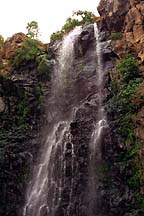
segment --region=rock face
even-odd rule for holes
[[[143,1],[137,0],[129,0],[125,1],[119,0],[110,0],[108,1],[102,0],[99,5],[98,10],[101,16],[101,27],[103,30],[107,30],[110,32],[122,32],[122,37],[121,39],[116,41],[114,45],[114,51],[120,56],[124,50],[129,49],[133,50],[131,51],[136,51],[141,61],[144,61],[144,31],[143,27],[144,17],[144,5]]]
[[[36,79],[35,75],[30,72],[28,78],[25,71],[25,76],[15,76],[15,81],[11,80],[11,77],[0,77],[0,136],[0,196],[4,198],[0,202],[0,215],[11,215],[13,216],[20,215],[20,208],[23,203],[23,195],[27,177],[29,170],[30,165],[32,162],[32,152],[33,146],[35,142],[34,139],[37,130],[36,115],[38,120],[38,112],[36,99],[34,91],[34,86],[38,82],[33,80],[32,75]],[[33,110],[28,119],[28,115],[23,113],[31,109]],[[27,91],[26,89],[29,89],[29,93],[27,100],[24,95]],[[39,146],[35,144],[35,150]],[[21,107],[23,109],[20,111]]]
[[[0,97],[0,113],[4,111],[5,107],[5,104],[2,97]]]
[[[18,216],[22,215],[22,207],[24,204],[24,192],[30,171],[30,167],[34,161],[33,155],[36,155],[40,146],[38,139],[42,120],[43,127],[46,122],[44,119],[44,110],[42,101],[44,94],[48,94],[50,86],[45,74],[40,73],[35,61],[32,59],[31,63],[27,61],[24,68],[21,64],[18,69],[14,69],[10,66],[5,65],[0,71],[0,196],[4,198],[0,200],[0,215]],[[21,33],[15,35],[7,41],[5,43],[3,49],[3,63],[7,63],[11,55],[15,52],[17,48],[21,48],[24,40],[26,36]],[[43,58],[44,54],[42,51],[42,55],[38,58]],[[46,62],[51,62],[46,58],[44,58]],[[44,70],[49,70],[47,65]]]
[[[18,48],[22,47],[22,45],[26,36],[24,33],[18,33],[14,35],[5,41],[3,48],[3,58],[6,59],[10,59],[10,58]]]
[[[115,101],[120,104],[117,110],[114,106],[115,105],[111,99],[114,93],[114,100],[119,93],[117,94],[119,82],[121,77],[114,74],[118,79],[112,83],[112,69],[119,58],[127,52],[135,51],[138,55],[141,66],[141,74],[143,74],[144,68],[142,64],[144,60],[143,29],[144,17],[144,6],[143,1],[137,0],[101,0],[98,10],[101,16],[101,20],[99,24],[101,31],[100,35],[101,46],[103,54],[103,68],[104,76],[103,87],[101,90],[103,95],[102,102],[104,108],[107,112],[107,119],[109,127],[104,128],[101,140],[101,151],[95,152],[93,162],[91,162],[93,152],[90,146],[91,138],[98,122],[99,104],[99,88],[97,72],[96,43],[93,25],[84,26],[74,45],[74,52],[73,61],[68,61],[68,74],[64,74],[63,81],[58,79],[54,84],[51,79],[46,80],[45,71],[52,71],[52,79],[59,75],[54,67],[58,56],[57,50],[61,46],[58,42],[51,47],[45,57],[44,62],[49,63],[51,66],[40,71],[34,59],[31,64],[26,63],[24,67],[19,67],[19,70],[10,70],[10,77],[0,76],[0,187],[0,215],[15,216],[22,216],[23,208],[25,201],[25,192],[32,166],[36,167],[38,152],[41,153],[44,148],[42,146],[55,123],[59,123],[55,136],[56,138],[56,144],[52,146],[50,161],[48,182],[49,186],[45,191],[50,208],[45,204],[40,206],[41,216],[53,215],[56,216],[122,216],[131,215],[144,216],[143,199],[139,195],[143,196],[144,192],[143,181],[139,183],[139,165],[133,177],[132,172],[136,162],[144,168],[144,151],[143,147],[139,148],[137,156],[137,161],[132,162],[132,157],[136,154],[137,146],[127,155],[127,149],[132,145],[131,140],[134,136],[133,131],[131,131],[129,139],[125,143],[119,128],[119,117],[124,115],[123,111],[128,103],[128,99],[125,101]],[[144,134],[144,83],[142,82],[134,96],[130,99],[134,106],[135,113],[131,116],[133,122],[136,141],[140,141],[141,146],[143,146]],[[25,38],[25,34],[19,33],[4,43],[4,51],[2,54],[3,61],[7,61],[18,47],[21,47]],[[73,118],[68,122],[69,126],[62,138],[60,136],[66,126],[68,117],[69,119],[73,110],[76,112]],[[110,34],[120,32],[122,36],[114,41],[110,42]],[[62,88],[57,88],[61,83],[62,82]],[[101,161],[98,161],[99,155],[100,152]],[[130,129],[130,122],[126,128]],[[31,216],[31,208],[30,211],[27,216]],[[72,63],[71,68],[69,68],[69,63]],[[122,108],[121,103],[125,102]]]
[[[113,168],[111,171],[112,191],[111,189],[107,191],[110,199],[110,215],[124,215],[135,214],[139,216],[144,215],[144,206],[140,200],[143,196],[144,192],[143,182],[144,184],[144,161],[143,157],[144,151],[143,143],[144,139],[144,127],[143,123],[144,119],[144,89],[143,74],[144,70],[143,66],[144,58],[144,30],[143,26],[144,20],[144,1],[136,0],[101,0],[98,9],[101,17],[99,25],[102,32],[104,31],[107,39],[111,39],[111,44],[110,46],[115,55],[110,57],[116,65],[130,53],[135,53],[136,57],[134,60],[139,62],[138,66],[140,82],[139,87],[134,90],[131,98],[125,98],[128,104],[129,99],[134,109],[129,113],[131,119],[128,126],[133,134],[135,140],[125,140],[127,136],[120,126],[120,118],[122,117],[125,122],[126,116],[124,118],[126,107],[126,103],[123,108],[121,108],[123,101],[120,101],[120,105],[113,103],[121,93],[123,88],[128,87],[130,83],[137,80],[137,77],[134,77],[124,84],[121,80],[120,73],[115,66],[110,73],[111,87],[114,101],[111,101],[111,95],[108,99],[106,107],[111,104],[112,108],[110,112],[108,107],[108,115],[109,123],[111,126],[112,146],[105,148],[106,157],[107,163],[111,162]],[[129,150],[135,146],[137,146],[138,150]],[[113,89],[112,85],[117,86],[117,87]],[[133,129],[131,130],[130,122]],[[124,69],[128,69],[126,65]],[[125,92],[129,92],[127,88]],[[113,93],[117,91],[120,93]],[[134,142],[136,145],[132,146]],[[136,156],[132,156],[131,153],[133,154]],[[132,202],[132,205],[128,204]],[[122,126],[124,129],[124,124]]]
[[[25,34],[20,32],[15,34],[11,37],[9,38],[5,41],[0,49],[0,73],[6,74],[12,71],[11,63],[10,62],[15,54],[17,50],[23,48],[24,43],[27,38],[28,38]],[[37,40],[38,48],[43,49],[45,48],[44,44],[41,41]]]

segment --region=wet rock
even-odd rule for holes
[[[136,133],[137,137],[141,140],[144,140],[144,107],[142,107],[142,109],[138,112],[136,120],[137,128],[136,129]]]
[[[4,98],[0,97],[0,113],[3,112],[4,112],[5,108],[5,104],[3,99]]]
[[[92,42],[93,44],[94,38],[94,28],[92,24],[88,25],[87,24],[84,28],[83,26],[83,29],[81,33],[79,38],[75,44],[76,57],[80,57],[85,55],[87,51],[91,46]]]

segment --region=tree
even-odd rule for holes
[[[39,31],[38,23],[36,21],[32,21],[26,25],[28,26],[26,27],[28,31],[27,36],[33,39],[38,37]]]
[[[4,39],[2,35],[0,35],[0,49],[2,47],[4,43]]]
[[[81,24],[78,19],[74,19],[70,17],[68,18],[67,19],[63,27],[62,26],[62,31],[65,31],[70,30],[76,26],[80,25]]]
[[[77,17],[80,16],[82,20],[80,21],[84,24],[89,23],[93,23],[94,22],[96,17],[92,12],[88,11],[87,11],[77,10],[79,11],[74,11],[73,14],[74,17],[76,14]]]
[[[88,11],[85,11],[79,10],[74,12],[73,11],[72,17],[68,17],[66,20],[66,21],[61,30],[56,32],[51,35],[51,42],[54,42],[56,40],[61,40],[63,37],[63,35],[71,30],[76,26],[78,26],[86,24],[94,23],[96,21],[96,17],[92,12]]]

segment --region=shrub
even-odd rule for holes
[[[36,60],[37,62],[37,75],[39,80],[50,80],[51,76],[51,72],[53,69],[53,62],[50,60],[49,60],[47,55],[46,54],[38,56]]]
[[[144,212],[144,203],[141,199],[142,195],[140,191],[141,184],[143,186],[142,171],[142,167],[139,161],[139,150],[141,145],[141,141],[136,137],[135,125],[133,120],[137,114],[138,110],[135,105],[132,101],[132,99],[136,93],[142,81],[140,77],[137,62],[135,57],[133,54],[129,54],[120,60],[113,72],[117,74],[112,74],[111,89],[110,108],[111,112],[114,116],[113,120],[115,124],[116,129],[115,131],[120,140],[124,147],[118,150],[118,155],[116,158],[116,163],[117,163],[116,167],[119,167],[119,163],[123,163],[124,167],[124,171],[123,172],[125,177],[124,179],[125,183],[129,188],[132,193],[132,197],[134,205],[129,207],[127,210],[126,215],[139,215],[138,212]],[[132,214],[129,212],[136,212],[136,214]]]
[[[4,39],[2,35],[0,35],[0,49],[2,47],[4,43]]]
[[[9,74],[7,72],[1,71],[0,72],[0,78],[4,79],[8,79],[9,78]]]
[[[62,32],[66,32],[72,29],[76,26],[81,25],[81,22],[77,19],[72,19],[70,16],[66,21],[66,22],[62,28]]]
[[[43,85],[39,82],[36,87],[35,90],[35,98],[36,96],[37,105],[40,105],[42,101],[43,91],[42,86]]]
[[[85,24],[94,23],[96,18],[96,17],[92,12],[88,11],[87,11],[77,10],[79,11],[75,11],[73,14],[74,17],[75,15],[80,17],[80,22],[81,24]]]
[[[71,30],[72,29],[76,26],[77,26],[85,24],[94,23],[96,18],[94,14],[93,13],[88,11],[83,11],[80,10],[73,12],[72,17],[67,18],[66,22],[63,26],[61,30],[56,32],[51,35],[50,40],[52,42],[54,42],[56,40],[61,40],[64,34]]]
[[[26,125],[27,119],[28,119],[29,111],[27,103],[27,100],[25,94],[22,98],[19,98],[19,102],[17,108],[17,125],[23,127],[27,126]]]
[[[112,40],[117,40],[121,38],[122,37],[122,33],[120,32],[112,32],[110,38]]]
[[[37,40],[32,39],[28,37],[27,37],[24,42],[22,47],[17,49],[15,53],[11,59],[10,61],[10,65],[11,63],[13,67],[17,68],[22,65],[25,65],[28,61],[32,61],[35,60],[35,59],[37,55],[40,51],[41,49],[39,48]]]
[[[123,80],[124,82],[128,83],[130,81],[128,80],[134,79],[139,76],[137,63],[132,55],[129,55],[121,59],[119,63],[116,67],[117,71],[120,72],[121,76],[122,74]]]
[[[50,41],[53,41],[51,42],[58,40],[62,40],[64,32],[62,31],[56,31],[58,32],[54,32],[50,37]]]
[[[140,80],[141,79],[137,78],[133,80],[129,80],[129,83],[128,84],[123,86],[122,90],[121,90],[119,95],[124,98],[129,99],[131,98],[129,97],[135,93],[137,88],[138,88],[140,84]]]

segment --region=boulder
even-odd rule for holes
[[[10,59],[11,55],[12,56],[18,47],[19,48],[22,46],[23,42],[26,37],[26,35],[25,34],[20,32],[21,33],[17,33],[15,34],[11,37],[6,40],[4,44],[3,53],[3,58],[6,59]]]

